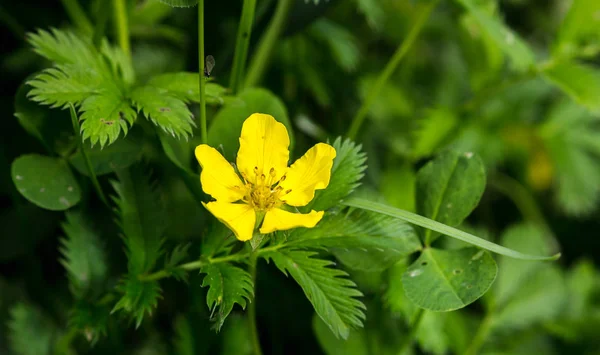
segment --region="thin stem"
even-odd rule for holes
[[[465,352],[465,355],[474,355],[480,352],[478,351],[484,343],[492,327],[493,321],[493,312],[489,311],[484,318],[480,324],[474,337],[471,343]]]
[[[419,308],[412,321],[410,325],[410,329],[408,333],[403,340],[403,341],[399,347],[398,355],[403,355],[406,351],[412,344],[414,339],[415,334],[419,327],[422,319],[425,312],[424,309]]]
[[[255,286],[254,297],[252,301],[248,305],[248,318],[252,344],[254,353],[256,355],[262,355],[259,338],[256,319],[256,286],[257,258],[258,254],[253,252],[250,258],[249,267],[249,271],[251,275],[252,281]]]
[[[256,0],[244,0],[240,22],[238,29],[234,58],[230,81],[230,88],[233,94],[236,94],[241,89],[248,49],[250,40],[256,5]]]
[[[106,206],[110,208],[108,201],[100,185],[84,146],[83,141],[80,134],[80,127],[78,118],[74,107],[70,104],[70,111],[74,132],[76,136],[81,153],[93,185],[100,199]]]
[[[372,88],[370,88],[369,94],[362,104],[354,117],[350,128],[347,134],[348,138],[355,140],[359,131],[367,116],[368,111],[372,105],[387,81],[395,70],[402,59],[411,48],[424,26],[432,11],[436,6],[439,1],[433,1],[424,8],[410,30],[407,36],[398,48],[384,69],[379,76]]]
[[[198,47],[199,79],[199,99],[201,139],[202,143],[208,143],[206,112],[205,89],[205,79],[203,74],[205,65],[204,38],[204,0],[198,0]]]
[[[257,49],[252,59],[245,81],[244,87],[251,87],[255,86],[260,82],[269,63],[274,47],[282,32],[289,12],[294,2],[293,0],[279,0],[273,17],[270,22],[266,31],[261,39]]]
[[[116,30],[118,38],[118,42],[121,49],[128,57],[131,57],[130,41],[129,34],[128,20],[127,11],[126,7],[125,0],[113,0],[113,9],[115,18],[115,22]]]
[[[80,30],[86,33],[93,33],[93,27],[91,21],[87,17],[83,9],[80,5],[77,0],[62,0],[62,4],[71,20]]]

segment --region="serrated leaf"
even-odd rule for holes
[[[151,270],[162,253],[162,238],[167,225],[163,202],[156,186],[151,183],[147,175],[140,166],[134,166],[129,169],[117,172],[119,181],[111,181],[117,195],[114,200],[117,205],[117,211],[120,225],[122,229],[128,260],[128,270],[131,275],[138,275]]]
[[[464,153],[449,151],[441,154],[420,169],[417,174],[416,199],[418,213],[429,218],[450,226],[457,226],[470,214],[477,205],[485,189],[486,177],[483,163],[479,157],[470,152]],[[438,235],[432,234],[432,230],[425,230],[424,235],[425,244],[429,244]]]
[[[336,151],[336,156],[333,163],[330,182],[326,189],[317,191],[313,200],[307,208],[319,211],[328,209],[337,205],[339,201],[347,196],[354,191],[354,189],[360,185],[360,181],[364,174],[366,167],[366,155],[361,149],[362,147],[348,139],[342,141],[342,137],[338,137],[332,144]]]
[[[188,251],[191,244],[187,243],[188,244],[183,244],[177,245],[167,257],[165,260],[165,265],[164,270],[167,272],[177,280],[187,281],[188,275],[186,271],[177,267],[188,255]]]
[[[40,207],[51,210],[60,211],[65,210],[77,204],[81,198],[81,193],[79,185],[65,161],[58,158],[44,156],[36,154],[29,154],[18,157],[11,165],[11,174],[13,182],[18,190],[26,199]]]
[[[33,88],[29,91],[28,96],[34,101],[42,104],[51,106],[52,108],[61,107],[65,108],[69,103],[80,104],[87,98],[92,95],[97,94],[104,83],[97,83],[99,77],[94,69],[90,68],[83,68],[77,65],[69,64],[71,65],[58,65],[52,68],[47,68],[26,83]]]
[[[163,74],[153,77],[147,84],[158,89],[163,93],[176,97],[187,102],[194,102],[199,103],[199,80],[198,73],[184,72]],[[205,98],[207,104],[223,104],[225,101],[227,89],[218,84],[209,82],[205,84]]]
[[[190,7],[194,6],[198,4],[198,0],[158,0],[163,3],[172,7]]]
[[[327,214],[316,227],[308,229],[295,229],[288,237],[288,245],[304,247],[325,247],[330,251],[346,266],[353,269],[365,271],[383,271],[405,256],[413,253],[421,249],[421,244],[413,228],[408,224],[400,220],[388,216],[360,210],[356,210],[349,213]]]
[[[186,105],[184,101],[172,96],[162,94],[159,89],[149,86],[136,88],[131,94],[131,98],[136,105],[139,111],[143,112],[144,116],[158,126],[168,133],[179,138],[182,136],[186,138],[192,134],[192,127],[195,126],[193,119],[193,115]]]
[[[362,293],[356,289],[356,284],[347,278],[348,274],[344,271],[332,268],[333,262],[315,258],[316,252],[296,250],[269,251],[261,255],[265,258],[272,260],[279,269],[287,276],[288,272],[300,286],[313,306],[317,314],[328,326],[337,337],[347,339],[350,333],[350,329],[362,327],[365,316],[364,312],[365,306],[355,297],[361,297]]]
[[[82,140],[90,139],[92,146],[99,142],[102,148],[106,143],[111,144],[118,138],[121,131],[126,134],[128,130],[128,124],[132,125],[136,117],[136,114],[129,101],[117,92],[110,91],[88,97],[82,102],[81,107],[82,114],[80,115],[82,135]]]
[[[573,62],[561,62],[552,65],[542,71],[544,77],[574,99],[578,103],[586,107],[590,110],[597,113],[600,112],[600,100],[597,99],[600,97],[600,68],[585,64]]]
[[[125,169],[132,165],[139,160],[142,154],[141,142],[131,139],[129,135],[127,138],[118,140],[114,143],[103,148],[99,145],[91,146],[86,142],[84,143],[87,155],[90,161],[95,174],[98,176],[108,174],[116,171]],[[89,177],[89,172],[86,166],[80,148],[69,158],[70,164],[80,173]]]
[[[126,55],[120,47],[112,46],[105,40],[103,40],[100,48],[100,52],[106,59],[109,64],[114,76],[118,78],[122,78],[124,82],[128,85],[132,85],[135,79],[135,75],[132,63],[130,57]]]
[[[497,46],[503,50],[505,54],[510,60],[514,68],[519,71],[524,71],[535,65],[535,57],[532,51],[526,43],[522,40],[518,34],[513,31],[503,23],[497,15],[493,15],[481,8],[476,0],[455,0],[460,4],[471,14],[484,31],[493,39]]]
[[[151,315],[152,310],[156,308],[159,298],[161,298],[161,290],[158,281],[142,281],[134,277],[127,276],[117,287],[117,290],[123,294],[110,313],[123,310],[131,317],[135,320],[136,328],[140,326],[146,314]]]
[[[95,50],[90,40],[86,40],[72,32],[60,30],[53,28],[50,31],[40,30],[36,33],[29,33],[27,37],[28,41],[32,46],[35,52],[49,60],[58,64],[85,64],[89,65],[98,62],[98,58],[95,53]]]
[[[253,113],[263,113],[272,115],[278,121],[282,123],[286,126],[290,140],[290,151],[292,151],[294,143],[294,136],[291,124],[288,117],[287,111],[282,101],[276,96],[268,90],[260,88],[251,88],[245,90],[237,96],[240,102],[234,102],[225,104],[215,117],[208,130],[208,145],[215,147],[222,147],[224,157],[229,161],[233,161],[239,149],[239,138],[243,122]]]
[[[69,315],[69,326],[74,328],[80,331],[91,346],[95,345],[101,337],[107,335],[108,324],[110,315],[110,309],[107,305],[82,301],[76,302]]]
[[[107,272],[106,255],[100,237],[88,218],[80,211],[70,211],[66,213],[66,222],[61,225],[66,235],[61,241],[61,246],[60,250],[63,257],[61,261],[68,273],[70,289],[76,298],[82,298],[85,294],[98,289],[105,280]]]
[[[421,255],[403,274],[402,281],[407,297],[419,307],[434,311],[450,311],[465,307],[479,298],[489,289],[496,277],[497,267],[495,262],[488,252],[474,248],[467,248],[455,250],[441,250],[428,248],[423,251]]]
[[[58,330],[54,324],[39,310],[31,305],[24,303],[18,303],[10,309],[10,319],[8,325],[8,336],[11,348],[17,355],[48,355],[53,354],[53,347],[57,336]]]
[[[254,285],[250,274],[241,268],[225,263],[219,263],[217,264],[209,264],[201,268],[201,273],[206,274],[202,283],[202,287],[209,286],[207,297],[207,305],[211,309],[212,317],[215,322],[215,329],[220,330],[223,325],[226,318],[232,310],[235,303],[245,308],[247,300],[251,302],[254,294]]]

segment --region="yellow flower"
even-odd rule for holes
[[[318,143],[307,151],[305,155],[288,167],[290,140],[285,126],[269,115],[256,113],[248,117],[243,124],[236,163],[239,175],[232,166],[217,150],[205,144],[196,147],[195,155],[202,168],[200,179],[204,191],[216,200],[204,205],[212,214],[231,229],[239,240],[246,241],[252,238],[255,227],[262,222],[259,231],[263,234],[299,227],[313,228],[321,219],[324,212],[312,210],[309,214],[292,213],[282,208],[286,205],[297,207],[306,205],[314,198],[315,190],[326,188],[330,180],[331,170],[336,153],[335,149],[328,144]]]

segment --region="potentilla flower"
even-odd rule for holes
[[[252,239],[255,229],[262,234],[299,227],[312,228],[322,219],[324,211],[312,211],[306,214],[296,213],[289,211],[295,207],[305,206],[314,198],[315,190],[326,188],[329,184],[332,167],[336,152],[332,146],[322,143],[317,144],[307,151],[305,155],[288,167],[290,141],[286,127],[269,115],[256,113],[246,119],[241,130],[240,145],[236,161],[237,171],[216,149],[204,144],[197,146],[195,152],[196,157],[202,168],[200,179],[204,191],[216,200],[203,204],[212,214],[231,229],[239,240],[246,241]]]

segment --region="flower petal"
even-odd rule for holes
[[[330,145],[322,143],[318,143],[306,152],[306,154],[291,165],[287,171],[285,180],[280,183],[284,191],[292,190],[280,199],[292,206],[305,206],[314,198],[315,190],[327,188],[330,180],[333,161],[336,155],[335,149]]]
[[[246,241],[252,239],[256,218],[256,214],[253,208],[247,204],[237,204],[214,201],[203,205],[218,219],[234,232],[236,238],[242,241]]]
[[[242,199],[245,194],[245,187],[233,168],[217,150],[205,144],[202,144],[196,147],[195,152],[196,157],[202,168],[200,179],[204,192],[210,195],[214,198],[222,202],[234,202]]]
[[[256,176],[265,175],[267,182],[274,183],[278,181],[285,172],[289,157],[289,151],[288,149],[290,142],[287,130],[283,124],[277,121],[271,115],[255,113],[248,117],[245,121],[242,128],[240,139],[240,147],[236,160],[239,171],[252,183],[256,183]],[[270,174],[272,167],[274,170],[274,176]]]
[[[322,211],[317,212],[313,210],[307,214],[293,213],[281,209],[275,208],[266,212],[262,225],[260,229],[260,233],[264,234],[273,232],[277,230],[285,230],[298,227],[303,227],[312,228],[322,219],[324,212]]]

